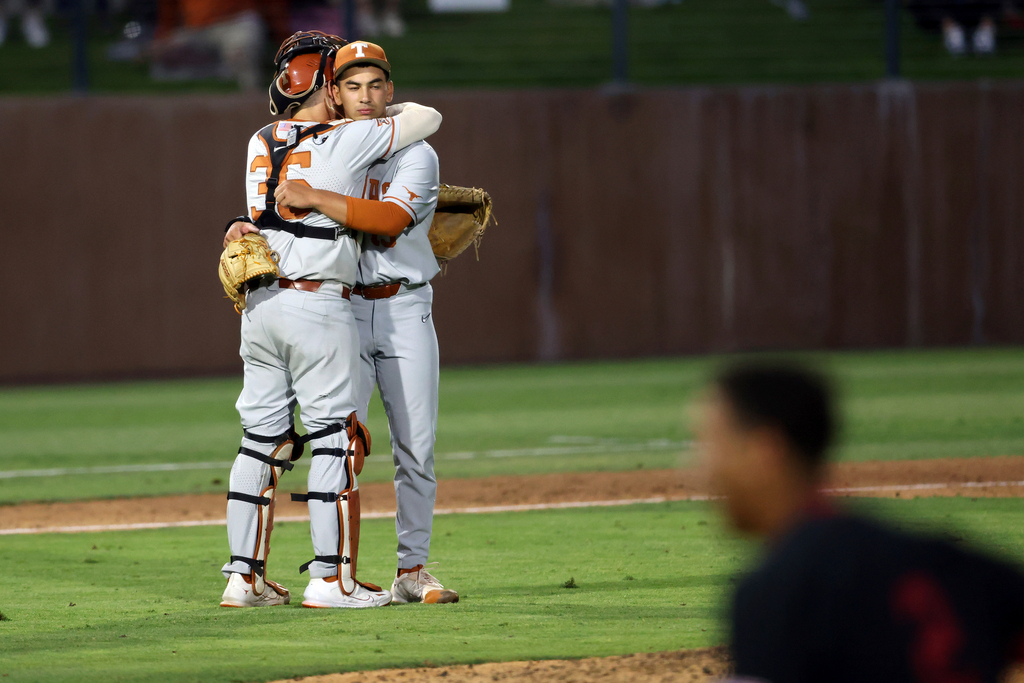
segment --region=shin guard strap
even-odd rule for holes
[[[329,455],[335,457],[345,457],[350,455],[350,450],[343,448],[316,448],[311,451],[312,456],[325,455]]]
[[[249,565],[255,573],[261,576],[264,576],[265,563],[264,561],[242,556],[233,555],[229,557],[231,562],[243,562]]]
[[[317,431],[305,434],[301,438],[302,443],[307,443],[312,440],[322,438],[343,431],[346,427],[340,423],[336,423]]]
[[[240,455],[245,455],[269,465],[272,467],[279,467],[285,470],[292,470],[294,466],[293,463],[287,460],[281,460],[275,459],[269,456],[247,448],[241,447],[238,451]]]
[[[347,495],[330,492],[318,492],[312,491],[305,494],[297,493],[291,493],[291,500],[294,502],[306,502],[310,500],[315,500],[328,503],[333,503],[339,500],[348,500]]]
[[[231,491],[229,491],[227,495],[227,499],[232,500],[230,499],[238,500],[261,506],[267,506],[271,503],[271,499],[269,497],[261,496],[254,496],[249,494]]]
[[[278,445],[278,441],[281,440],[281,436],[266,436],[255,434],[243,429],[244,438],[259,443]]]
[[[346,564],[352,563],[349,557],[337,555],[329,555],[327,556],[315,556],[314,559],[307,562],[299,567],[300,574],[308,570],[309,567],[312,563],[317,561],[335,565]]]

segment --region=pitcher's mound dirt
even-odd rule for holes
[[[724,676],[729,671],[724,647],[674,652],[665,652],[573,660],[552,660],[492,663],[471,665],[394,669],[336,674],[289,679],[306,683],[370,683],[428,681],[450,683],[490,683],[494,681],[521,681],[525,683],[589,683],[596,681],[611,683],[670,681],[681,683],[712,680]]]
[[[449,480],[440,481],[436,504],[438,509],[455,510],[476,507],[604,501],[653,498],[684,499],[708,494],[700,472],[693,469],[633,470],[618,472],[591,472]],[[835,495],[880,496],[909,498],[923,496],[1018,497],[1024,495],[1024,456],[1001,456],[960,459],[843,463],[833,469],[829,484]],[[44,529],[74,526],[214,520],[225,518],[225,494],[207,494],[57,503],[32,503],[1,507],[0,529]],[[391,482],[360,484],[363,512],[394,512],[395,498]],[[278,517],[304,515],[304,506],[284,503],[278,507]]]
[[[596,681],[611,683],[702,683],[720,680],[729,673],[729,664],[725,647],[571,660],[549,660],[405,669],[392,669],[294,678],[272,683],[379,683],[399,681],[403,683],[425,682],[438,683],[489,683],[495,681],[521,681],[525,683],[589,683]],[[1024,667],[1017,667],[1006,676],[1005,683],[1024,683]]]

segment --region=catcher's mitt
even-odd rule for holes
[[[492,204],[490,195],[482,189],[453,186],[442,184],[440,187],[437,206],[428,235],[433,252],[439,263],[446,263],[460,254],[471,244],[478,246],[491,218]]]
[[[280,258],[277,252],[271,250],[265,237],[257,233],[247,233],[240,238],[229,243],[220,257],[218,272],[228,298],[234,302],[236,312],[240,314],[246,308],[245,296],[248,291],[262,285],[266,286],[275,281],[279,274],[278,265]]]

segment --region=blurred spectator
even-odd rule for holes
[[[992,55],[996,48],[996,19],[1002,8],[1001,0],[908,0],[907,6],[919,24],[925,28],[940,27],[942,32],[944,44],[950,54],[956,56],[964,54],[968,50],[967,31],[971,33],[970,46],[977,55]]]
[[[372,38],[383,34],[389,37],[401,37],[405,31],[405,24],[400,13],[400,0],[357,0],[356,10],[357,38]],[[379,12],[374,10],[379,8]]]
[[[0,0],[0,46],[6,41],[9,29],[9,18],[16,14],[21,14],[21,31],[28,45],[34,48],[42,48],[49,44],[50,35],[43,18],[41,0]]]
[[[280,3],[251,0],[161,0],[156,38],[152,43],[153,77],[162,80],[181,80],[216,77],[236,79],[242,89],[250,90],[262,87],[262,54],[268,25],[264,19],[269,11],[274,11],[274,16],[283,15]]]
[[[350,32],[345,24],[346,17],[345,2],[326,2],[322,0],[291,0],[288,7],[289,13],[289,34],[313,29],[355,41],[356,36],[347,36]]]
[[[1024,656],[1024,577],[1018,569],[936,539],[917,538],[835,509],[819,492],[836,421],[831,396],[824,379],[796,367],[740,365],[720,375],[706,401],[699,437],[714,492],[722,496],[727,519],[739,530],[768,540],[765,557],[737,588],[732,614],[732,650],[737,680],[788,683],[877,681],[887,683],[996,683],[1007,666]]]
[[[799,21],[806,21],[809,17],[809,10],[803,0],[771,0],[772,3],[785,9],[792,19]]]

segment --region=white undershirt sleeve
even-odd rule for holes
[[[442,119],[441,114],[435,109],[414,103],[405,103],[402,111],[395,116],[400,123],[396,148],[400,149],[426,138],[433,134],[439,129]]]

